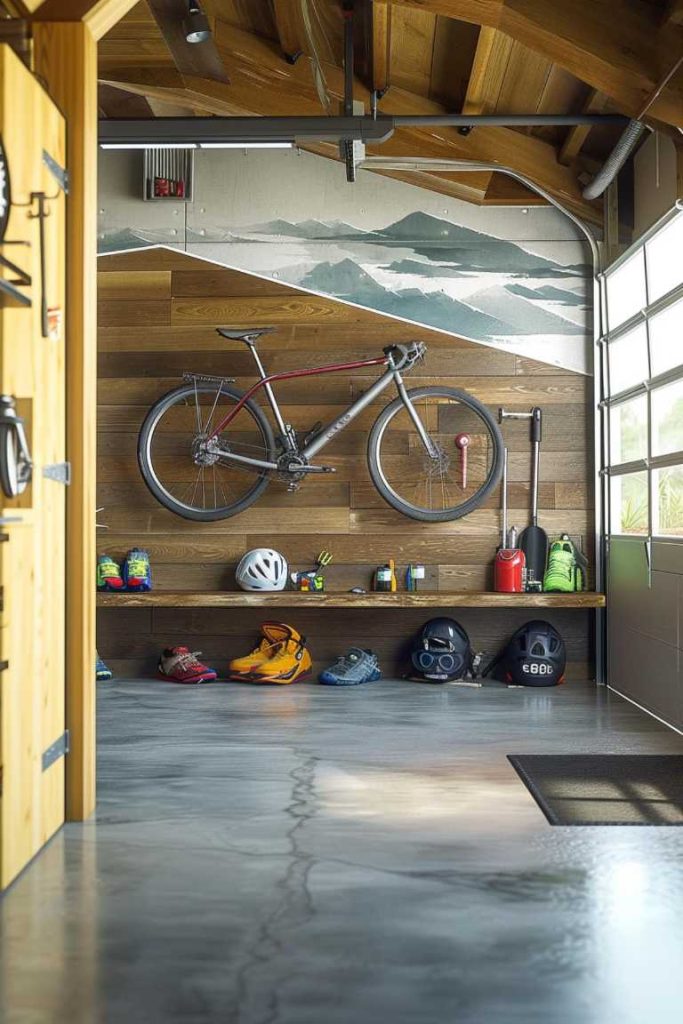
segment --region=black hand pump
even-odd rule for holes
[[[542,435],[542,411],[540,407],[534,407],[531,412],[531,437],[533,452],[532,498],[532,524],[521,533],[520,546],[526,556],[527,576],[527,585],[529,589],[541,589],[546,566],[548,553],[548,538],[546,533],[538,524],[538,501],[540,446]]]
[[[531,437],[533,457],[531,489],[532,493],[532,511],[531,524],[520,535],[519,546],[525,555],[526,571],[526,590],[541,591],[546,567],[548,551],[548,540],[546,532],[538,525],[538,501],[540,446],[542,435],[542,411],[540,407],[535,407],[528,413],[509,412],[504,409],[499,409],[499,422],[508,419],[529,419],[531,426]]]

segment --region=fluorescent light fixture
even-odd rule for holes
[[[221,142],[199,143],[199,149],[288,149],[293,147],[294,143],[290,141],[251,141],[247,142]]]
[[[130,150],[133,149],[137,150],[154,149],[173,149],[178,150],[197,149],[197,143],[162,143],[146,142],[138,143],[127,142],[125,143],[100,143],[100,149]]]
[[[290,141],[245,141],[243,142],[222,142],[200,143],[187,142],[179,143],[131,142],[112,143],[104,142],[100,144],[100,149],[111,150],[141,150],[152,149],[175,150],[206,149],[291,149],[295,144]]]

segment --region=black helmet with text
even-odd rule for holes
[[[515,632],[499,656],[487,669],[486,675],[495,667],[497,676],[503,681],[517,685],[534,686],[552,686],[563,682],[566,665],[566,649],[564,641],[555,627],[545,620],[533,620],[526,623]]]

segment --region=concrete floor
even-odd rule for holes
[[[506,760],[508,752],[683,752],[683,740],[617,697],[573,683],[555,690],[433,688],[388,681],[346,691],[308,685],[257,690],[232,684],[187,689],[149,680],[100,686],[100,785],[97,821],[65,828],[8,893],[1,908],[0,1021],[17,1024],[382,1024],[679,1024],[683,1000],[683,828],[551,828]]]

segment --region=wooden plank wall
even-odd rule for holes
[[[374,356],[389,342],[421,339],[429,345],[427,359],[410,378],[410,385],[441,382],[468,390],[496,412],[499,405],[522,412],[540,404],[545,414],[540,496],[541,524],[554,536],[566,530],[591,553],[592,503],[590,380],[583,376],[376,314],[162,249],[99,258],[98,507],[107,531],[98,534],[98,549],[120,557],[133,545],[144,545],[151,554],[156,588],[206,590],[234,589],[234,567],[244,551],[260,545],[278,547],[296,568],[310,567],[318,551],[327,547],[335,556],[328,573],[328,588],[343,591],[357,585],[368,586],[374,566],[393,556],[401,567],[411,561],[427,563],[429,590],[483,589],[491,587],[493,557],[500,528],[500,490],[469,517],[447,524],[420,524],[393,512],[373,490],[365,464],[367,432],[386,396],[325,450],[325,461],[338,469],[334,477],[309,478],[294,495],[275,482],[256,505],[238,517],[212,524],[192,524],[164,510],[144,488],[136,463],[136,436],[148,406],[187,370],[236,376],[244,387],[255,380],[251,356],[239,343],[222,342],[215,332],[215,325],[276,325],[278,332],[262,340],[259,350],[269,371]],[[168,642],[189,642],[222,665],[249,640],[259,620],[259,611],[99,610],[99,650],[119,673],[136,674],[152,670],[159,648]],[[380,649],[394,667],[401,640],[426,618],[419,612],[312,611],[294,623],[309,634],[317,661],[324,661],[339,649],[339,636]],[[288,420],[303,430],[330,419],[347,404],[360,382],[357,374],[282,383],[279,392]],[[522,527],[528,522],[531,456],[527,424],[508,421],[503,430],[510,452],[510,522]],[[481,610],[458,614],[478,646],[495,649],[501,636],[532,615]],[[571,611],[549,616],[565,634],[577,672],[584,674],[591,659],[590,612]]]

